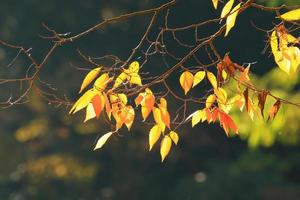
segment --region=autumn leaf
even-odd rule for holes
[[[140,66],[138,62],[137,61],[133,61],[129,66],[128,69],[124,69],[122,73],[118,76],[114,84],[113,88],[117,88],[118,87],[124,82],[127,80],[130,84],[142,85],[142,81],[141,78],[138,73],[139,73]]]
[[[99,138],[97,142],[95,148],[94,146],[94,150],[102,148],[103,146],[111,136],[113,133],[114,132],[109,132],[105,134]]]
[[[105,99],[104,95],[98,94],[94,96],[92,100],[92,104],[94,109],[95,114],[98,119],[101,113],[104,108],[105,104]]]
[[[79,111],[87,106],[95,95],[97,93],[92,89],[89,90],[80,97],[75,103],[71,109],[69,113],[73,113],[73,114]]]
[[[89,103],[86,109],[86,116],[84,122],[84,123],[89,120],[95,118],[96,116],[93,105],[92,103]]]
[[[175,145],[177,145],[179,140],[179,137],[177,133],[173,131],[172,130],[169,134],[170,138],[171,138]]]
[[[107,85],[111,79],[109,77],[108,73],[106,73],[102,74],[98,79],[97,78],[94,84],[94,88],[99,91],[104,91],[107,86]]]
[[[223,112],[218,112],[219,116],[219,119],[220,123],[224,130],[227,136],[228,136],[230,128],[231,129],[232,129],[236,135],[237,133],[238,135],[238,129],[236,125],[232,119],[229,115]]]
[[[264,117],[264,113],[263,113],[266,100],[267,95],[268,93],[264,90],[262,91],[258,94],[258,106],[260,109],[262,117]]]
[[[217,80],[215,76],[212,72],[207,72],[207,77],[209,81],[213,87],[213,88],[217,88]]]
[[[136,106],[141,105],[142,107],[142,113],[143,121],[145,121],[146,120],[148,116],[151,112],[154,107],[155,102],[155,98],[152,92],[148,87],[147,89],[146,87],[145,92],[140,93],[138,96],[135,100],[135,102]]]
[[[168,155],[172,145],[172,141],[170,137],[166,135],[162,140],[160,150],[161,157],[161,161],[162,163],[167,155]]]
[[[161,118],[164,124],[170,129],[170,117],[169,113],[167,109],[167,102],[165,98],[161,98],[160,101],[159,107],[161,115]]]
[[[269,115],[267,121],[271,120],[269,119],[273,120],[278,112],[281,106],[281,101],[279,100],[277,100],[270,109],[269,111]]]
[[[287,12],[280,16],[281,18],[287,21],[293,21],[300,20],[300,8]]]
[[[198,110],[196,111],[191,115],[192,119],[192,127],[193,127],[199,123],[201,120],[202,122],[205,121],[206,117],[206,113],[202,110]]]
[[[194,87],[200,83],[205,77],[205,73],[206,75],[205,71],[198,71],[194,76],[193,83],[192,87]]]
[[[182,73],[179,80],[180,80],[180,84],[184,91],[185,95],[187,94],[187,93],[191,88],[193,84],[194,77],[192,73],[188,71],[186,71]]]
[[[99,68],[92,69],[85,77],[82,83],[79,93],[81,93],[93,80],[97,77],[101,70],[101,67],[97,67]]]
[[[226,22],[226,28],[225,37],[227,36],[230,30],[234,27],[236,20],[237,16],[239,12],[238,10],[240,9],[241,3],[238,4],[238,5],[234,7],[232,11],[231,11],[229,16],[227,17]]]
[[[222,10],[220,18],[224,18],[230,11],[233,5],[234,1],[235,0],[229,0],[225,5]]]
[[[205,103],[206,107],[206,108],[210,108],[213,104],[215,102],[216,98],[215,94],[212,94],[208,96],[206,100],[206,105]]]
[[[153,109],[153,114],[154,120],[156,123],[160,128],[163,133],[165,130],[166,125],[165,124],[162,120],[161,113],[160,109],[155,107]]]
[[[128,105],[127,107],[126,105],[126,113],[125,122],[124,122],[126,126],[128,128],[128,132],[130,130],[132,125],[134,121],[135,116],[135,112],[132,106]]]
[[[149,133],[149,151],[151,151],[151,150],[154,145],[159,139],[161,135],[161,130],[159,126],[158,125],[154,125],[151,129]]]
[[[213,5],[215,9],[217,9],[218,3],[219,0],[212,0]]]
[[[113,88],[116,88],[120,86],[127,78],[127,74],[123,72],[116,78]]]

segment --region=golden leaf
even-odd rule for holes
[[[161,157],[161,158],[162,163],[167,155],[168,155],[172,145],[172,141],[170,137],[168,136],[164,136],[164,137],[161,143],[160,151]]]
[[[205,73],[206,75],[205,71],[198,71],[194,76],[193,82],[193,86],[191,87],[194,87],[200,83],[205,77]]]
[[[72,114],[70,113],[75,113],[84,108],[89,104],[92,99],[96,94],[95,90],[91,89],[89,90],[82,95],[75,103],[71,109],[69,113]]]
[[[161,135],[161,131],[158,125],[154,125],[151,129],[149,133],[149,150],[150,152],[152,148],[156,142],[157,142]]]
[[[173,131],[172,130],[169,134],[170,138],[171,138],[175,145],[177,145],[179,140],[179,137],[177,133]]]
[[[217,80],[215,76],[212,72],[207,72],[207,77],[209,81],[213,87],[213,88],[217,88]]]
[[[187,93],[191,88],[193,84],[193,79],[194,77],[192,73],[188,71],[186,71],[182,73],[179,80],[182,88],[183,88],[185,94],[187,94]]]
[[[206,108],[210,108],[212,106],[216,99],[216,96],[213,94],[212,94],[208,96],[206,100]]]
[[[225,37],[227,36],[230,30],[234,27],[238,13],[239,13],[239,10],[241,6],[241,3],[238,4],[238,5],[234,7],[232,11],[231,11],[229,16],[227,17],[226,22],[226,28]]]
[[[235,0],[229,0],[225,5],[222,10],[220,18],[224,18],[230,11],[233,5],[234,1]]]
[[[192,127],[193,127],[201,121],[202,121],[202,122],[206,120],[206,113],[202,110],[198,110],[194,112],[192,118]]]
[[[165,124],[162,120],[161,114],[161,110],[158,108],[154,107],[153,110],[153,116],[156,123],[160,128],[160,129],[163,133],[165,130],[166,125]]]
[[[217,9],[218,3],[219,0],[212,0],[213,5],[215,9]]]
[[[92,69],[85,77],[82,83],[79,93],[80,93],[95,79],[100,72],[101,71],[101,67],[97,67],[99,68]]]
[[[108,73],[106,73],[102,74],[98,79],[97,78],[94,84],[94,88],[100,91],[103,91],[106,87],[110,79],[109,78],[109,77]]]
[[[102,148],[105,143],[106,143],[109,138],[113,133],[114,132],[109,132],[105,134],[99,138],[97,142],[95,148],[94,146],[94,150]]]
[[[116,88],[120,86],[127,78],[127,74],[123,72],[116,78],[113,88]]]
[[[280,16],[281,18],[287,21],[291,21],[300,20],[300,8],[287,12]]]

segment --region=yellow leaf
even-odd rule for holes
[[[116,78],[113,88],[116,88],[120,86],[127,78],[127,74],[123,72]]]
[[[210,72],[207,72],[207,77],[209,81],[213,87],[213,88],[217,88],[217,80],[214,74]]]
[[[191,87],[194,87],[198,84],[204,79],[205,75],[205,71],[198,71],[194,76],[193,82],[193,86]]]
[[[161,157],[161,158],[162,163],[167,155],[168,155],[172,145],[172,141],[170,137],[168,136],[164,136],[164,137],[161,143],[160,151]]]
[[[228,75],[227,74],[225,70],[222,70],[222,76],[223,80],[226,80]]]
[[[213,94],[212,94],[208,96],[206,100],[206,108],[210,108],[215,101],[216,100],[216,96]]]
[[[107,85],[109,80],[109,76],[108,73],[105,73],[103,74],[95,81],[94,86],[97,90],[102,91],[106,88]]]
[[[213,5],[215,9],[217,9],[218,3],[219,0],[212,0]]]
[[[130,130],[132,125],[134,121],[135,113],[134,108],[133,110],[132,106],[127,106],[126,108],[127,116],[126,114],[125,124],[128,129],[129,130]]]
[[[127,80],[128,78],[129,83],[134,84],[141,86],[142,84],[141,78],[137,73],[133,73],[129,75],[128,74]]]
[[[169,135],[170,137],[175,144],[176,146],[178,144],[179,138],[178,134],[176,132],[172,131],[169,133]]]
[[[89,103],[86,109],[86,116],[84,122],[85,122],[91,119],[96,117],[96,112],[95,114],[94,108],[92,103]]]
[[[89,90],[80,97],[75,103],[71,109],[69,113],[72,114],[70,113],[75,113],[84,108],[87,106],[95,95],[97,93],[92,89]]]
[[[217,97],[218,102],[222,104],[225,104],[227,100],[227,92],[222,88],[216,88],[215,87],[214,92]]]
[[[170,117],[169,113],[167,109],[167,102],[165,98],[161,98],[160,101],[159,107],[161,114],[161,118],[164,124],[169,128],[170,128]]]
[[[230,30],[234,27],[238,13],[239,13],[239,9],[241,5],[241,3],[238,4],[238,5],[234,7],[232,11],[231,11],[229,16],[227,17],[226,22],[226,28],[225,37],[227,36]]]
[[[113,133],[114,132],[109,132],[105,134],[99,138],[97,142],[95,148],[94,146],[94,150],[102,148],[102,146],[106,143],[109,138]]]
[[[82,83],[81,88],[79,92],[80,93],[95,79],[100,72],[101,71],[101,67],[97,68],[96,68],[92,70],[87,74]]]
[[[161,110],[158,108],[154,107],[153,110],[153,116],[156,123],[160,128],[160,129],[163,133],[165,130],[166,125],[165,124],[162,120],[161,114]]]
[[[128,69],[129,73],[138,73],[140,68],[140,66],[138,62],[136,61],[135,61],[130,64]]]
[[[193,84],[193,81],[194,77],[192,73],[188,71],[186,71],[182,73],[179,80],[182,88],[183,88],[183,89],[185,93],[186,95],[187,93],[191,88]]]
[[[149,150],[150,152],[152,148],[156,142],[157,142],[161,135],[161,131],[158,125],[156,125],[152,127],[149,134]]]
[[[286,14],[281,15],[281,18],[287,21],[291,21],[300,20],[300,8],[294,10],[284,13]]]
[[[192,120],[192,127],[193,127],[201,121],[203,122],[206,118],[206,113],[202,110],[197,110],[197,111],[193,113]]]
[[[233,5],[234,1],[235,0],[229,0],[225,5],[222,10],[221,15],[220,17],[223,18],[229,13]]]

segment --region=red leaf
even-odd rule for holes
[[[93,107],[97,118],[99,117],[104,107],[104,98],[101,94],[101,97],[98,93],[98,95],[95,95],[92,100]]]
[[[229,129],[231,129],[236,133],[234,134],[238,134],[238,129],[236,125],[230,116],[224,112],[219,111],[221,112],[219,112],[219,117],[220,123],[226,133],[226,134],[228,137]]]

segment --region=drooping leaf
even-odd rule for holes
[[[213,87],[213,88],[217,88],[217,80],[215,76],[212,72],[207,72],[207,77],[209,81]]]
[[[82,83],[79,93],[81,93],[93,80],[97,77],[101,70],[101,67],[97,67],[99,68],[92,69],[85,77]]]
[[[240,3],[234,7],[230,13],[226,20],[226,28],[225,37],[227,36],[230,30],[234,27],[236,20],[237,16],[239,12],[240,6],[241,8],[241,3]]]
[[[161,131],[159,126],[158,125],[154,125],[151,129],[149,133],[149,151],[151,151],[151,150],[154,145],[159,139],[161,135]]]
[[[188,71],[186,71],[182,73],[179,80],[180,80],[180,84],[183,89],[185,94],[187,94],[187,93],[191,88],[193,84],[193,81],[194,77],[192,73]]]
[[[192,87],[194,87],[200,83],[205,77],[205,73],[206,75],[205,71],[198,71],[194,76],[193,83]]]
[[[160,101],[159,107],[161,114],[161,118],[164,124],[170,129],[170,115],[167,109],[167,102],[165,98],[161,98]]]
[[[213,5],[215,9],[217,9],[218,3],[219,0],[212,0]]]
[[[160,129],[163,133],[165,130],[166,125],[165,124],[162,120],[161,113],[160,109],[155,107],[153,109],[153,116],[156,123],[160,128]]]
[[[128,129],[129,130],[130,130],[132,125],[134,121],[135,116],[135,112],[132,106],[128,105],[130,106],[126,106],[126,115],[125,122],[124,122],[126,126]]]
[[[142,113],[143,121],[145,121],[146,120],[148,116],[151,112],[154,107],[155,102],[155,98],[152,92],[148,87],[147,89],[146,87],[145,92],[140,93],[138,96],[135,100],[135,102],[136,106],[141,105],[142,107]]]
[[[260,109],[262,117],[264,117],[264,111],[263,113],[265,104],[266,101],[266,98],[268,93],[264,90],[258,94],[258,106]]]
[[[293,21],[300,20],[300,8],[287,12],[280,16],[281,18],[287,21]]]
[[[179,137],[177,133],[173,131],[172,130],[169,134],[170,138],[171,138],[175,145],[177,145],[179,140]]]
[[[167,155],[168,155],[172,145],[172,141],[170,137],[166,135],[162,140],[160,150],[161,157],[161,161],[162,163]]]
[[[236,135],[237,133],[238,135],[238,129],[236,125],[232,119],[229,115],[223,112],[219,112],[218,115],[219,113],[219,119],[220,123],[224,130],[227,136],[228,136],[230,128],[231,129],[232,129]]]
[[[99,138],[97,142],[95,148],[94,146],[94,150],[102,148],[103,146],[111,136],[113,133],[114,132],[109,132],[105,134]]]
[[[267,120],[269,121],[270,119],[273,120],[278,112],[281,106],[281,101],[278,99],[273,105],[270,109],[269,111],[269,115]]]
[[[92,100],[92,103],[94,110],[95,113],[97,118],[99,117],[101,113],[104,108],[105,104],[105,97],[103,95],[99,94],[98,94],[94,96]]]
[[[222,10],[220,18],[224,18],[230,11],[233,5],[234,1],[235,0],[229,0],[225,5]]]

